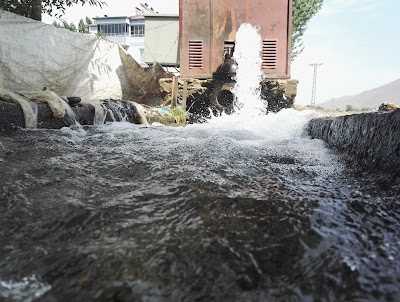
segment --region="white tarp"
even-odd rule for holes
[[[46,88],[55,92],[59,95],[78,96],[88,101],[108,98],[134,100],[133,96],[138,93],[137,88],[130,84],[121,62],[120,51],[125,52],[118,44],[101,39],[94,35],[75,33],[65,29],[46,24],[8,12],[0,10],[0,87],[13,91],[37,91]]]

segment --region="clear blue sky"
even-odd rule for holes
[[[324,64],[318,68],[316,103],[343,96],[356,94],[385,84],[400,78],[400,59],[398,53],[400,53],[400,0],[325,0],[322,10],[309,22],[308,28],[303,38],[305,48],[303,53],[292,63],[292,77],[299,80],[297,103],[305,105],[310,104],[311,98],[313,70],[308,64],[316,62]],[[77,5],[68,9],[64,18],[77,24],[80,18],[87,16],[92,17],[107,15],[112,16],[135,15],[134,7],[139,6],[141,2],[146,2],[157,11],[161,13],[178,13],[178,6],[179,0],[149,0],[145,1],[125,0],[104,0],[110,4],[102,9],[94,7]],[[51,23],[52,19],[44,16],[44,22]]]
[[[292,77],[299,80],[297,103],[302,104],[310,104],[311,99],[313,68],[308,65],[315,62],[324,64],[318,68],[316,103],[347,95],[353,95],[385,84],[400,78],[400,62],[399,58],[400,48],[400,0],[325,0],[323,8],[310,22],[303,39],[305,48],[303,53],[292,63]]]

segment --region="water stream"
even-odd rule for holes
[[[263,73],[261,68],[262,60],[260,56],[260,52],[262,47],[262,42],[258,28],[246,23],[239,28],[239,29],[236,35],[236,41],[235,50],[233,56],[238,65],[238,68],[236,74],[236,83],[233,92],[236,97],[236,106],[241,116],[246,116],[250,117],[256,115],[265,115],[267,106],[263,102],[260,96],[260,89],[259,84],[263,77]]]
[[[104,299],[110,292],[143,297],[148,300],[171,301],[203,299],[209,301],[233,300],[240,301],[285,300],[313,301],[395,299],[399,293],[399,239],[400,232],[398,196],[372,187],[368,181],[354,177],[340,156],[327,149],[321,141],[310,139],[301,135],[304,124],[316,113],[285,110],[249,121],[215,119],[210,123],[179,128],[167,127],[146,127],[125,123],[112,123],[101,126],[86,127],[85,134],[66,128],[59,130],[24,130],[0,136],[0,286],[0,297],[18,297],[33,294],[31,289],[48,290],[39,300],[48,301],[55,297],[62,301]],[[35,283],[29,286],[17,287],[22,281]]]
[[[319,140],[312,140],[303,134],[307,121],[316,116],[316,112],[285,109],[276,114],[250,116],[237,114],[213,119],[207,123],[182,127],[156,127],[117,122],[85,127],[85,131],[68,128],[57,130],[21,130],[0,135],[0,300],[11,301],[398,301],[400,296],[400,212],[398,192],[385,191],[374,186],[374,180],[354,173],[343,157],[330,150]]]

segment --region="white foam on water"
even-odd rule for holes
[[[33,102],[29,101],[31,102],[29,102],[32,109],[32,116],[28,117],[30,118],[28,119],[25,117],[26,122],[25,123],[27,128],[37,128],[38,120],[38,107],[37,103]]]
[[[186,127],[190,132],[190,129],[204,130],[211,133],[215,132],[234,131],[245,131],[266,140],[273,141],[279,141],[302,137],[304,129],[310,119],[322,116],[322,114],[311,110],[297,111],[293,109],[283,109],[275,114],[251,116],[238,114],[239,115],[224,115],[220,117],[211,119],[207,124],[189,125]]]
[[[4,298],[8,301],[19,301],[30,302],[35,300],[42,296],[51,289],[51,285],[38,281],[35,275],[31,276],[25,277],[20,281],[10,281],[12,280],[5,281],[0,278],[0,298]]]
[[[93,102],[90,104],[94,107],[95,111],[93,124],[96,125],[103,125],[105,122],[106,117],[107,113],[107,109],[101,102],[97,101],[98,102]]]

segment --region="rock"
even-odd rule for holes
[[[395,110],[399,108],[397,105],[391,103],[385,102],[383,103],[379,106],[378,111],[390,111]]]
[[[129,123],[142,124],[148,124],[147,119],[147,115],[153,121],[168,123],[173,123],[175,120],[172,115],[164,114],[158,118],[155,114],[156,110],[145,109],[139,104],[133,102],[120,100],[107,100],[102,102],[104,107],[100,107],[105,115],[104,121],[121,121],[123,116]],[[10,130],[18,128],[26,128],[24,112],[19,103],[8,101],[0,98],[0,130]],[[55,116],[53,111],[50,107],[48,103],[30,101],[36,104],[37,108],[37,128],[52,129],[57,129],[71,125],[71,120],[67,114],[63,116]],[[76,120],[82,125],[94,125],[95,108],[91,103],[80,103],[70,109],[75,115]]]
[[[77,105],[77,104],[81,102],[81,98],[79,97],[67,97],[69,106],[73,107]]]
[[[0,130],[10,130],[18,128],[24,128],[25,126],[25,122],[24,113],[20,105],[15,103],[9,102],[4,101],[0,100]]]
[[[191,78],[190,79],[186,79],[178,78],[178,91],[177,95],[178,99],[182,99],[184,82],[186,80],[188,84],[187,89],[188,94],[188,98],[191,99],[197,96],[205,94],[206,90],[211,86],[211,80],[203,80]],[[161,78],[159,81],[159,88],[164,99],[171,99],[172,89],[172,78]]]
[[[72,108],[77,117],[77,121],[82,125],[92,125],[94,124],[94,120],[95,108],[90,104],[83,104],[79,103],[77,106],[73,107]]]
[[[267,111],[275,113],[284,108],[291,108],[294,103],[297,92],[298,81],[290,79],[288,80],[271,80],[267,79],[269,80],[264,80],[260,83],[261,87],[261,97],[268,102]]]
[[[69,126],[64,120],[63,118],[56,118],[48,104],[44,103],[39,103],[37,104],[38,108],[37,107],[38,115],[38,119],[37,128],[48,129],[59,129],[63,127]]]

